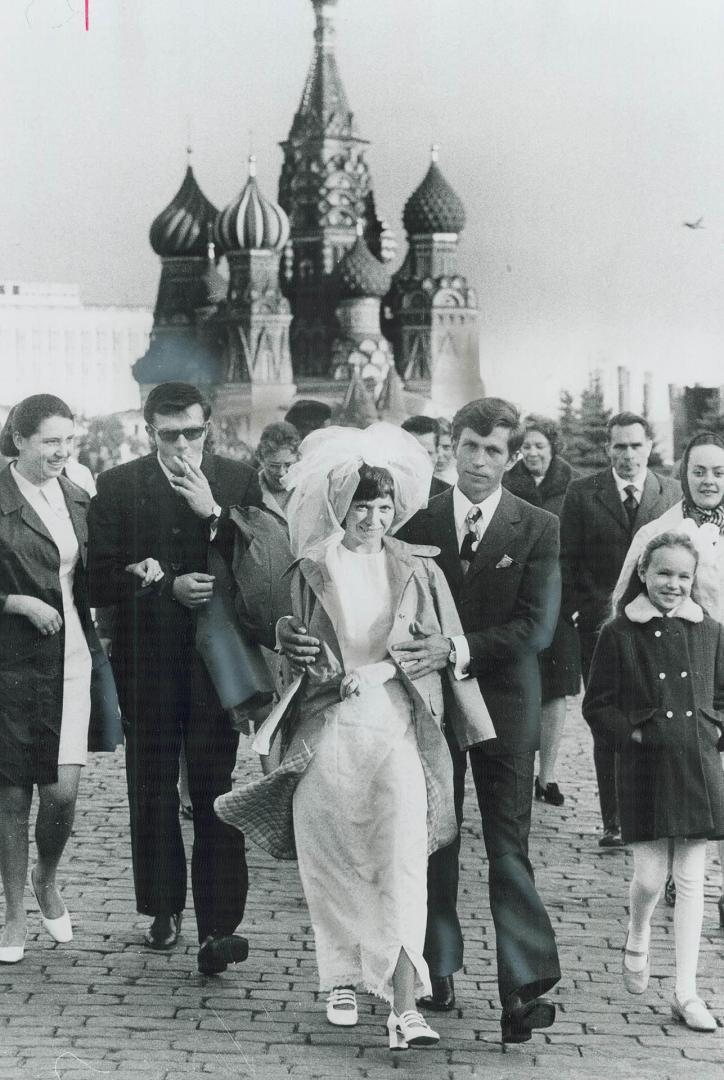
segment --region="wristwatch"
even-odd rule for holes
[[[204,520],[211,530],[217,528],[222,514],[222,509],[218,504],[214,504],[211,514],[207,517]]]
[[[448,637],[447,639],[450,645],[450,650],[448,656],[448,661],[451,665],[455,666],[457,662],[457,654],[454,641],[452,638]]]

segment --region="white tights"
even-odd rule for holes
[[[704,888],[706,840],[689,840],[677,838],[673,842],[673,860],[672,871],[676,887],[676,905],[674,911],[674,926],[676,969],[676,997],[683,1003],[696,995],[696,975],[704,906]],[[669,848],[669,840],[665,838],[653,841],[633,843],[634,875],[630,885],[630,920],[627,947],[631,950],[648,953],[651,917],[658,901],[666,878]],[[638,966],[632,958],[626,958],[630,967]]]

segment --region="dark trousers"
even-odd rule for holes
[[[518,994],[523,1001],[531,1000],[554,986],[561,977],[554,934],[550,921],[535,887],[533,870],[528,857],[528,846],[534,778],[534,754],[493,756],[476,747],[469,754],[481,816],[484,841],[489,864],[489,904],[495,928],[499,995],[503,1004],[510,994]],[[459,840],[431,856],[428,871],[428,923],[425,952],[432,977],[450,974],[462,966],[462,938],[456,912]],[[451,744],[455,781],[456,814],[461,822],[467,755]]]
[[[604,830],[619,830],[619,815],[616,791],[615,772],[616,753],[614,744],[601,733],[593,733],[593,757],[598,789],[601,817]],[[584,688],[587,684],[594,650],[598,635],[594,632],[580,631],[582,671]]]
[[[192,889],[199,941],[211,934],[232,934],[243,917],[248,885],[244,835],[217,819],[212,806],[216,797],[231,790],[231,775],[235,764],[238,739],[219,704],[210,705],[214,695],[198,656],[191,656],[185,670],[177,670],[173,678],[161,678],[166,693],[157,696],[152,708],[126,726],[126,765],[129,799],[133,868],[138,912],[154,916],[179,912],[185,908],[187,888],[187,867],[179,817],[178,781],[180,744],[184,740],[193,813]]]

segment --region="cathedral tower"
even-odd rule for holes
[[[429,394],[437,411],[450,415],[467,401],[484,395],[479,369],[479,337],[477,295],[457,269],[458,238],[465,224],[465,210],[462,202],[438,167],[438,148],[433,145],[430,166],[422,182],[408,200],[404,208],[403,221],[408,237],[409,247],[403,264],[393,277],[393,284],[387,299],[392,317],[386,329],[393,344],[397,369],[410,391]]]
[[[279,188],[279,202],[290,217],[292,250],[291,279],[286,290],[292,305],[291,351],[296,376],[328,377],[331,373],[333,342],[338,332],[335,310],[338,299],[333,271],[344,254],[355,242],[357,220],[363,218],[366,239],[376,257],[384,247],[385,229],[376,217],[369,170],[364,157],[368,142],[359,137],[337,66],[334,22],[337,0],[311,0],[316,20],[314,52],[301,100],[287,140],[281,144],[284,156]]]

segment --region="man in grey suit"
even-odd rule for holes
[[[646,419],[636,413],[622,412],[609,419],[607,451],[612,466],[587,477],[572,481],[567,490],[561,514],[561,556],[563,580],[562,613],[577,624],[581,647],[583,678],[587,683],[594,648],[601,625],[609,615],[611,596],[633,536],[645,524],[657,518],[681,498],[679,481],[657,475],[647,467],[653,445],[652,432]],[[603,736],[594,736],[594,756],[603,828],[599,844],[603,847],[621,847],[614,771],[615,751]]]

